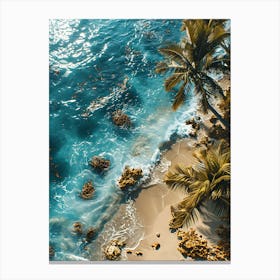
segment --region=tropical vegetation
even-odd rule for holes
[[[176,166],[175,171],[168,171],[164,179],[165,183],[173,189],[178,188],[186,190],[186,197],[177,205],[171,207],[172,219],[170,223],[170,229],[177,229],[185,225],[190,225],[191,223],[196,221],[198,213],[207,200],[211,200],[215,205],[216,214],[220,216],[229,213],[230,197],[230,150],[228,144],[222,140],[207,148],[200,148],[193,153],[196,160],[196,164],[192,166]]]
[[[176,92],[172,108],[176,111],[181,104],[186,100],[186,96],[189,92],[192,87],[199,98],[199,103],[203,113],[208,113],[209,109],[226,128],[229,128],[229,122],[222,117],[212,104],[212,98],[218,96],[225,100],[225,96],[222,89],[217,82],[212,76],[211,73],[225,70],[230,71],[230,66],[229,37],[230,33],[227,30],[225,20],[184,20],[182,28],[186,33],[186,35],[179,44],[170,44],[158,50],[164,56],[165,60],[157,64],[156,68],[156,72],[161,74],[169,72],[170,76],[165,79],[164,87],[167,92],[174,91]]]

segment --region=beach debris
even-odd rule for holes
[[[137,182],[143,175],[142,169],[138,168],[130,168],[129,166],[125,166],[125,168],[122,174],[120,179],[119,179],[118,183],[121,189],[125,189],[126,187],[135,185]]]
[[[73,225],[73,232],[78,234],[82,234],[82,224],[79,222],[75,222]]]
[[[113,123],[118,126],[127,127],[129,127],[131,125],[131,121],[129,117],[125,113],[124,114],[122,110],[115,110],[117,111],[113,112],[112,117]]]
[[[92,198],[95,191],[95,189],[94,189],[92,181],[89,181],[84,184],[81,192],[80,195],[83,199],[88,199]]]
[[[117,240],[111,240],[107,246],[104,251],[105,257],[109,260],[116,260],[120,256],[122,251],[122,247],[125,246],[125,243],[121,241]]]
[[[128,254],[132,254],[132,251],[128,249],[129,250],[126,250],[127,255]]]
[[[223,261],[227,260],[226,255],[226,254],[222,249],[220,246],[213,246],[209,244],[206,240],[193,229],[191,228],[189,231],[185,232],[181,230],[178,231],[177,234],[178,239],[180,239],[178,251],[185,257],[189,257],[195,260],[219,261]]]
[[[87,230],[86,236],[86,240],[87,242],[91,242],[95,236],[96,232],[95,228],[91,227]]]
[[[156,237],[160,238],[158,237],[160,237],[160,233],[156,233]]]
[[[100,171],[102,171],[108,169],[110,165],[110,160],[108,160],[99,156],[94,156],[89,163],[92,167]]]
[[[55,252],[54,248],[50,245],[49,246],[49,257],[50,259],[54,257],[55,253]]]
[[[144,255],[143,254],[141,251],[137,251],[136,250],[135,255],[140,256]]]
[[[154,250],[158,250],[160,248],[160,244],[158,242],[154,242],[151,246]]]

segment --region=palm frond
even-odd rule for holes
[[[183,75],[179,73],[175,73],[173,74],[165,80],[164,86],[165,84],[165,89],[166,91],[170,91],[180,82],[181,82],[184,76],[185,75]]]
[[[187,81],[185,81],[181,86],[176,94],[172,107],[172,108],[174,111],[178,109],[184,102],[186,98],[185,92],[185,88],[187,84]]]
[[[163,48],[160,48],[159,51],[162,54],[170,60],[172,61],[172,60],[176,62],[180,65],[184,65],[189,66],[190,64],[190,63],[184,55],[183,50],[180,46],[175,44],[172,44],[168,46]]]
[[[156,66],[155,71],[157,73],[162,74],[166,72],[169,68],[167,64],[168,63],[163,62],[159,62]]]
[[[222,213],[229,207],[230,193],[230,165],[229,148],[224,141],[221,141],[216,143],[208,149],[199,149],[194,152],[194,156],[198,162],[193,166],[186,167],[182,166],[177,166],[174,172],[169,172],[166,174],[165,181],[172,189],[177,188],[185,188],[187,192],[186,197],[174,207],[172,207],[172,216],[173,218],[170,224],[170,227],[175,229],[184,225],[185,224],[190,225],[195,219],[195,211],[200,209],[204,202],[210,199],[214,201],[217,205],[217,212]]]

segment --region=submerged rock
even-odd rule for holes
[[[131,125],[131,121],[129,117],[124,112],[123,114],[122,110],[118,110],[114,112],[113,111],[112,117],[113,123],[118,126],[129,127]]]
[[[194,229],[190,229],[189,231],[185,232],[181,230],[178,231],[177,235],[178,239],[180,239],[178,251],[185,257],[190,257],[195,260],[220,261],[224,261],[227,260],[225,252],[224,252],[220,246],[213,246],[209,245],[207,241],[200,235],[197,234]]]
[[[156,233],[156,237],[160,238],[158,237],[160,237],[160,233]]]
[[[81,192],[80,195],[83,199],[88,199],[92,198],[95,191],[95,190],[91,181],[87,182],[86,182],[83,187]]]
[[[91,242],[95,236],[96,232],[96,230],[92,227],[90,228],[89,228],[86,234],[86,240],[87,242]]]
[[[126,166],[118,183],[121,189],[125,189],[126,187],[135,185],[139,179],[143,176],[142,169],[132,168],[131,168],[128,166]]]
[[[54,248],[50,245],[49,246],[49,258],[52,259],[54,257],[55,253],[55,252]]]
[[[105,257],[109,260],[117,260],[121,254],[122,250],[122,248],[125,244],[124,242],[117,240],[111,240],[107,246],[104,251]]]
[[[108,160],[99,156],[94,156],[89,163],[92,167],[100,171],[108,169],[110,165],[110,160]]]
[[[79,222],[75,222],[73,225],[73,232],[78,234],[82,234],[83,230],[82,232],[82,224]]]

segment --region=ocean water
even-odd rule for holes
[[[157,62],[163,60],[157,49],[169,42],[179,42],[183,34],[180,30],[182,20],[49,20],[49,85],[50,89],[49,100],[50,126],[50,177],[49,208],[50,218],[49,231],[50,243],[55,249],[55,260],[61,261],[76,260],[100,260],[100,244],[107,241],[104,233],[111,232],[108,236],[135,236],[135,243],[141,235],[137,230],[142,227],[134,221],[134,209],[130,202],[138,193],[134,191],[122,192],[117,185],[117,181],[126,165],[143,169],[143,181],[148,180],[152,168],[158,161],[164,145],[168,140],[188,135],[188,127],[184,125],[184,121],[195,113],[196,102],[190,91],[186,102],[176,113],[171,109],[173,94],[165,92],[163,85],[164,76],[156,74],[154,70]],[[73,222],[81,222],[85,230],[91,227],[96,228],[96,248],[89,252],[84,249],[87,245],[82,236],[74,235],[71,231]],[[108,171],[103,174],[96,173],[88,164],[89,160],[98,154],[111,160],[111,165]],[[132,128],[117,128],[112,121],[112,113],[118,109],[122,110],[132,119]],[[79,197],[83,184],[89,180],[93,182],[96,191],[93,199],[85,201]],[[113,216],[125,202],[126,206],[122,218],[122,232],[114,232],[114,227],[110,222]],[[126,79],[126,89],[121,86]]]

